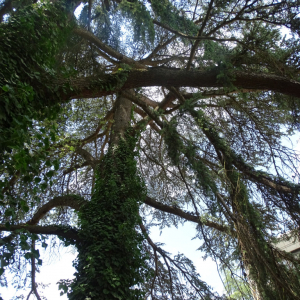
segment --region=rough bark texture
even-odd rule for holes
[[[118,96],[115,105],[116,109],[114,117],[114,123],[112,128],[110,144],[111,147],[117,146],[120,138],[124,139],[125,137],[125,133],[128,128],[130,124],[131,114],[132,102],[126,98],[125,99],[122,95]],[[127,93],[132,93],[131,91],[127,91]]]

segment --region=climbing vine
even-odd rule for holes
[[[1,130],[0,141],[0,155],[4,152],[23,145],[27,138],[27,134],[28,128],[32,127],[32,119],[36,120],[47,117],[54,118],[58,111],[57,100],[56,87],[52,85],[53,79],[57,76],[57,72],[64,73],[66,70],[58,70],[55,60],[55,56],[65,43],[74,25],[67,17],[66,13],[61,5],[44,2],[26,6],[10,16],[7,22],[0,25],[0,121]]]
[[[99,167],[96,176],[96,182],[92,200],[80,211],[81,241],[76,245],[79,253],[75,266],[77,270],[75,281],[70,286],[69,299],[100,299],[104,300],[121,299],[140,299],[143,294],[139,285],[144,281],[148,273],[145,261],[146,256],[142,249],[143,236],[137,232],[137,227],[141,221],[139,215],[139,206],[142,202],[146,194],[146,190],[144,184],[138,176],[134,156],[135,139],[127,132],[126,139],[120,139],[118,146],[111,147]]]

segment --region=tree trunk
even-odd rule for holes
[[[117,99],[110,144],[108,152],[100,164],[96,173],[95,187],[91,201],[81,209],[79,216],[81,228],[80,240],[77,244],[78,258],[75,264],[77,269],[75,281],[70,286],[72,290],[69,294],[69,299],[76,300],[83,300],[87,299],[96,300],[107,300],[122,299],[126,300],[141,299],[142,293],[139,287],[145,276],[145,258],[141,253],[143,236],[135,230],[140,221],[139,214],[139,205],[145,196],[144,187],[136,173],[136,164],[134,158],[134,151],[136,140],[128,132],[130,125],[131,109],[132,103],[121,95]]]
[[[110,140],[110,147],[113,148],[114,146],[118,146],[120,138],[124,140],[125,140],[125,134],[130,125],[131,114],[132,102],[120,95],[117,99],[115,104],[116,108],[114,116],[114,122],[112,128]]]

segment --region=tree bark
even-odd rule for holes
[[[157,68],[150,68],[146,70],[142,70],[134,69],[128,73],[127,79],[123,86],[115,89],[108,90],[103,87],[103,82],[110,81],[113,75],[104,75],[100,78],[92,77],[78,78],[68,82],[72,89],[68,92],[61,90],[61,97],[62,101],[67,101],[74,98],[94,98],[114,94],[118,91],[142,87],[159,86],[190,87],[200,88],[207,87],[223,87],[227,85],[217,78],[220,73],[218,69],[206,71],[186,70],[159,67]],[[267,90],[281,93],[289,96],[300,97],[300,83],[285,77],[267,74],[262,74],[233,71],[229,74],[232,79],[230,81],[235,88],[246,89],[255,91],[260,90]],[[62,81],[57,83],[61,85],[67,85]]]
[[[114,116],[114,122],[112,128],[110,140],[110,147],[113,147],[118,145],[120,139],[125,139],[125,133],[128,128],[130,125],[131,114],[132,102],[126,98],[122,96],[122,93],[119,97],[118,95],[115,105],[116,108]],[[132,91],[127,91],[128,93],[132,93]]]

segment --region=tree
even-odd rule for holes
[[[200,278],[190,260],[182,255],[172,257],[152,241],[148,233],[150,218],[161,226],[185,221],[197,223],[197,237],[203,241],[202,250],[229,271],[239,262],[245,278],[256,291],[259,299],[300,299],[300,260],[276,248],[274,242],[279,234],[289,231],[298,236],[300,223],[298,155],[283,142],[299,129],[300,90],[299,73],[299,0],[252,1],[157,1],[120,0],[88,1],[17,1],[5,0],[0,6],[0,86],[1,225],[1,274],[5,281],[5,268],[16,272],[30,260],[32,293],[39,299],[35,281],[35,265],[41,263],[35,244],[47,247],[47,235],[56,235],[67,245],[73,244],[79,252],[75,265],[77,270],[74,281],[60,281],[60,288],[68,294],[69,299],[221,299]],[[288,31],[288,36],[282,36],[282,27]],[[79,17],[74,14],[79,6],[81,10]]]

